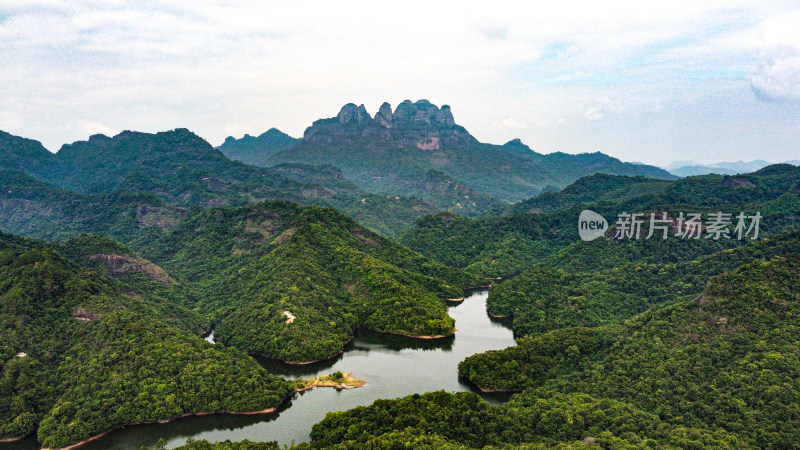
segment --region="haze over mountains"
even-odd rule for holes
[[[684,161],[676,161],[663,168],[675,175],[682,177],[700,175],[706,175],[712,173],[722,175],[733,175],[741,173],[747,173],[756,171],[773,163],[760,159],[749,161],[722,162],[711,164],[700,164],[690,160]],[[800,160],[793,160],[789,161],[784,161],[784,163],[795,165],[800,165]]]

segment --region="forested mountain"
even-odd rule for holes
[[[539,265],[495,286],[491,292],[487,304],[488,310],[492,315],[514,317],[513,327],[517,335],[541,333],[556,329],[578,326],[596,326],[618,322],[679,296],[698,295],[711,277],[758,259],[770,259],[777,256],[800,252],[800,232],[795,232],[749,243],[738,247],[711,252],[712,247],[704,247],[706,254],[690,253],[673,256],[675,262],[654,262],[630,252],[624,252],[615,248],[605,248],[595,253],[598,259],[616,259],[615,267],[598,269],[595,260],[552,258]]]
[[[374,233],[334,210],[315,207],[301,208],[289,202],[258,203],[240,208],[219,208],[195,211],[170,232],[133,241],[135,248],[182,279],[200,286],[204,295],[197,307],[214,318],[217,339],[251,352],[291,361],[303,361],[327,358],[341,351],[358,327],[413,336],[428,335],[438,336],[452,334],[454,326],[442,298],[463,296],[461,288],[481,283],[481,278],[429,261],[395,242]]]
[[[134,255],[122,245],[96,236],[87,236],[62,244],[49,244],[0,234],[0,420],[0,438],[28,435],[38,427],[38,439],[45,447],[64,447],[121,425],[172,419],[188,413],[260,410],[277,406],[294,389],[291,383],[269,374],[252,359],[234,349],[209,344],[198,336],[209,322],[188,308],[198,298],[161,268]]]
[[[738,437],[744,445],[763,448],[783,448],[795,445],[799,422],[793,419],[798,407],[800,342],[797,333],[798,288],[800,261],[795,249],[784,249],[786,256],[777,256],[766,261],[757,260],[711,279],[700,295],[677,291],[673,300],[618,324],[594,328],[574,327],[523,337],[516,347],[469,357],[458,367],[461,374],[485,389],[532,389],[525,394],[537,397],[581,395],[623,403],[630,408],[656,412],[662,422],[675,426],[724,431]],[[638,275],[634,272],[629,275],[634,280]]]
[[[491,315],[509,317],[519,345],[468,357],[458,367],[459,376],[484,390],[520,392],[503,406],[492,407],[473,394],[427,393],[329,414],[298,448],[530,448],[603,446],[610,448],[793,447],[800,432],[800,346],[798,321],[800,264],[800,168],[782,163],[741,175],[709,175],[674,179],[656,168],[621,162],[602,154],[538,154],[517,140],[498,146],[480,143],[455,121],[450,110],[422,100],[392,108],[385,103],[373,118],[362,106],[346,105],[336,118],[317,120],[298,141],[274,129],[256,138],[228,139],[221,149],[231,156],[272,167],[257,167],[232,160],[186,129],[153,134],[126,131],[114,137],[96,135],[51,154],[40,143],[0,132],[0,229],[0,244],[0,439],[35,433],[45,447],[62,447],[126,424],[157,422],[201,412],[237,412],[276,408],[297,385],[270,374],[248,354],[303,364],[339,355],[359,328],[420,338],[444,338],[456,332],[444,299],[463,296],[463,288],[493,281],[486,307]],[[759,216],[759,234],[738,239],[682,239],[679,213],[701,213],[707,234],[715,212]],[[658,213],[668,239],[625,239],[615,219],[623,213]],[[585,208],[597,212],[611,225],[591,243],[579,239],[577,218]],[[275,443],[209,443],[198,440],[185,448],[276,448]],[[199,337],[213,327],[217,345]],[[642,236],[656,229],[643,222]]]
[[[121,191],[151,193],[161,198],[167,205],[180,207],[201,206],[242,205],[256,201],[282,199],[304,204],[316,204],[335,207],[381,233],[391,235],[411,225],[416,217],[435,212],[438,208],[419,199],[403,197],[371,194],[351,183],[344,184],[326,179],[335,175],[323,168],[313,176],[314,182],[296,181],[293,172],[262,168],[231,161],[205,141],[184,128],[153,134],[126,131],[112,138],[101,135],[92,136],[89,140],[66,145],[54,156],[38,142],[5,134],[0,135],[0,171],[20,171],[40,181],[44,181],[77,193],[92,194],[111,194]],[[0,181],[5,187],[6,197],[15,187],[8,178],[17,178],[5,173]],[[314,172],[315,168],[307,167],[305,172]],[[31,194],[36,195],[40,189],[32,189]]]
[[[583,176],[599,172],[665,178],[674,178],[671,174],[655,167],[625,163],[600,153],[575,155],[560,153],[545,155],[536,153],[516,139],[502,146],[481,143],[464,128],[456,124],[449,106],[438,107],[425,100],[414,102],[405,100],[393,111],[389,103],[384,103],[374,117],[370,117],[363,105],[346,104],[336,117],[316,121],[306,130],[302,141],[294,147],[275,154],[269,163],[296,162],[318,165],[327,164],[341,168],[345,176],[372,192],[390,192],[402,195],[416,195],[435,204],[424,187],[416,185],[415,180],[422,178],[430,169],[443,172],[457,182],[476,191],[508,201],[519,201],[541,192],[547,186],[562,187]]]
[[[546,264],[556,258],[568,260],[592,259],[598,268],[611,267],[625,261],[675,262],[688,256],[692,257],[742,243],[736,240],[684,240],[678,239],[626,240],[623,244],[609,238],[615,234],[614,223],[619,213],[666,213],[673,218],[680,213],[733,213],[759,211],[763,217],[760,222],[761,237],[796,229],[800,223],[800,167],[782,164],[766,167],[754,173],[732,176],[708,175],[672,181],[656,181],[638,177],[619,177],[598,174],[578,181],[558,193],[547,193],[511,207],[512,215],[474,219],[468,219],[445,213],[419,219],[416,225],[402,234],[401,242],[429,257],[454,267],[464,267],[482,275],[501,276],[518,273],[534,266]],[[606,218],[611,226],[606,234],[607,238],[587,243],[579,241],[577,219],[582,209],[592,209]]]
[[[16,172],[0,181],[0,226],[7,230],[50,239],[64,239],[86,232],[100,233],[129,244],[135,250],[201,290],[206,300],[195,306],[215,319],[218,339],[252,352],[295,362],[329,357],[340,351],[358,326],[409,335],[448,335],[454,328],[441,298],[461,297],[461,288],[484,283],[480,277],[432,262],[333,210],[299,206],[284,202],[254,204],[238,208],[184,208],[167,205],[161,198],[148,194],[113,193],[93,195],[77,194],[47,185]],[[297,318],[287,328],[285,310]]]
[[[575,448],[727,448],[744,446],[744,441],[737,436],[723,431],[672,424],[660,418],[657,413],[622,402],[580,394],[520,393],[501,407],[492,407],[472,393],[448,393],[441,391],[390,400],[379,400],[370,406],[358,407],[348,411],[330,413],[312,430],[312,442],[294,447],[298,449],[349,448],[361,449],[378,448],[415,448],[460,450],[474,448],[568,449]]]
[[[256,137],[246,134],[240,139],[236,139],[231,136],[225,139],[224,143],[216,148],[232,160],[239,161],[253,165],[265,166],[267,162],[274,154],[292,147],[297,144],[300,140],[292,137],[275,128],[272,128],[264,133]]]
[[[52,177],[52,174],[58,172],[58,163],[54,154],[53,154],[43,147],[40,142],[33,140],[15,136],[0,130],[0,170],[18,171],[30,174],[40,179],[48,179]]]

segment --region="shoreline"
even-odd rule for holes
[[[483,393],[519,393],[524,391],[525,390],[520,388],[508,389],[485,389],[473,384],[474,386]]]
[[[111,433],[131,426],[148,425],[161,425],[185,418],[213,415],[238,415],[242,416],[257,415],[264,415],[274,413],[296,395],[296,394],[312,390],[316,388],[327,387],[343,390],[355,389],[366,385],[366,381],[361,380],[357,380],[357,385],[337,384],[328,384],[320,383],[305,387],[293,389],[289,394],[282,399],[278,405],[260,410],[244,411],[232,411],[228,410],[214,411],[206,411],[185,413],[170,419],[161,419],[154,421],[124,424],[113,428],[92,436],[79,442],[63,447],[41,447],[41,450],[70,450],[78,448],[88,443],[99,439]],[[28,436],[20,436],[18,437],[0,439],[2,443],[15,442]]]
[[[415,339],[426,340],[432,340],[448,338],[454,336],[458,329],[454,327],[453,331],[447,334],[439,335],[415,335],[398,332],[385,331],[373,329],[365,326],[359,326],[358,328],[367,330],[373,332],[383,334],[399,336]],[[300,366],[313,364],[330,360],[342,355],[347,349],[344,348],[331,356],[314,360],[304,361],[290,361],[256,352],[248,354],[258,356],[267,359],[290,365],[295,365]],[[354,335],[343,344],[346,346],[352,342],[356,336]]]
[[[255,355],[267,359],[290,365],[296,365],[300,366],[313,364],[333,359],[343,354],[347,350],[345,348],[332,355],[318,359],[303,361],[291,361],[257,352],[249,353],[251,355]],[[429,340],[448,338],[455,335],[458,330],[454,328],[451,333],[442,335],[413,335],[404,333],[376,330],[363,325],[356,328],[362,328],[373,332],[392,335],[401,336],[414,339]],[[471,286],[461,288],[465,291],[487,289],[493,286],[490,284]],[[446,301],[456,303],[460,303],[464,301],[467,296],[455,298],[442,298]],[[343,345],[344,348],[355,339],[355,333]],[[497,318],[506,318],[501,316],[491,316]],[[210,331],[209,332],[213,330],[213,325]]]
[[[130,426],[149,425],[161,425],[185,418],[212,415],[239,415],[243,416],[254,415],[264,415],[274,413],[296,395],[296,394],[312,390],[316,388],[327,387],[343,390],[355,389],[366,385],[366,381],[354,379],[356,384],[352,385],[344,384],[326,384],[322,382],[305,387],[293,389],[289,394],[282,399],[278,405],[260,410],[244,411],[232,411],[228,410],[214,411],[206,411],[185,413],[170,419],[161,419],[154,421],[124,424],[113,428],[92,436],[79,442],[63,447],[52,448],[48,447],[42,447],[41,450],[70,450],[78,448],[88,443],[99,439],[113,432]],[[24,438],[28,436],[20,436],[18,437],[1,439],[0,442],[13,442]],[[349,371],[345,376],[352,376]]]
[[[487,314],[491,317],[497,319],[506,319],[512,317],[513,315],[512,313],[506,314],[502,315],[504,314],[497,315],[490,313],[487,310]]]
[[[330,356],[315,360],[303,361],[290,361],[260,353],[248,353],[251,355],[256,355],[263,358],[279,362],[290,365],[308,365],[321,362],[330,360],[335,358],[341,355],[346,351],[345,347],[349,344],[355,339],[355,335],[352,335],[343,345],[343,349],[334,354]]]
[[[282,399],[278,405],[260,410],[246,411],[230,411],[226,410],[216,411],[205,411],[180,414],[182,415],[169,419],[161,419],[154,421],[124,424],[113,428],[92,436],[79,442],[63,447],[41,447],[41,450],[70,450],[74,449],[101,438],[110,433],[130,426],[147,425],[163,425],[180,419],[197,416],[203,416],[219,414],[238,415],[253,415],[270,414],[275,412],[296,394],[298,390],[294,389],[286,397]]]
[[[351,389],[362,387],[365,383],[357,386],[341,385],[320,385],[294,389],[276,406],[260,410],[250,411],[208,411],[185,413],[170,419],[162,419],[155,421],[124,424],[105,431],[73,444],[63,447],[52,448],[43,446],[40,450],[72,450],[103,437],[112,432],[131,426],[143,425],[166,424],[181,419],[196,416],[202,416],[219,414],[242,415],[253,415],[270,414],[275,412],[296,394],[308,391],[318,387],[332,387],[338,389]],[[439,335],[414,335],[405,333],[377,330],[362,326],[359,327],[373,332],[423,340],[432,340],[448,338],[454,336],[458,329],[454,328],[451,333]],[[292,365],[308,365],[333,359],[343,354],[348,349],[343,349],[330,356],[316,360],[304,361],[289,361],[259,353],[250,354]],[[488,289],[492,285],[480,285],[463,288],[466,290]],[[28,436],[20,436],[18,437],[0,439],[4,443],[20,440]],[[342,345],[345,347],[355,339],[355,333]],[[463,302],[465,297],[444,300],[455,302]],[[480,388],[482,392],[490,393],[495,392],[515,392],[513,391],[486,391]],[[207,336],[214,330],[213,326],[203,335]]]
[[[18,441],[25,438],[30,435],[24,435],[22,436],[17,436],[2,438],[0,438],[0,443],[10,443]]]
[[[458,372],[458,378],[482,393],[489,394],[510,394],[523,392],[524,388],[498,389],[487,389],[480,386]]]
[[[454,336],[458,329],[454,327],[453,331],[448,334],[440,335],[415,335],[407,334],[399,332],[394,332],[377,330],[366,327],[361,327],[367,330],[378,333],[405,337],[414,339],[427,340],[431,340],[448,338]]]

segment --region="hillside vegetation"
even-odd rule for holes
[[[121,245],[98,238],[87,237],[59,248],[2,234],[0,242],[0,438],[24,436],[36,430],[39,441],[46,447],[64,447],[121,425],[174,419],[187,413],[260,410],[277,406],[293,389],[291,383],[269,374],[253,360],[235,349],[209,344],[198,336],[207,325],[206,321],[170,298],[175,287],[152,288],[157,281],[140,272],[118,275],[117,280],[106,276],[105,271],[84,263],[84,258],[104,253],[131,257]],[[75,255],[75,259],[67,259],[58,250]]]
[[[40,191],[53,192],[53,187],[40,182],[60,187],[74,193],[119,196],[121,192],[149,193],[171,207],[212,206],[239,206],[263,200],[287,200],[306,205],[312,204],[335,207],[383,234],[392,235],[413,224],[415,218],[438,211],[436,207],[419,199],[372,194],[353,184],[336,183],[328,178],[335,175],[321,167],[311,183],[294,178],[291,172],[257,167],[230,160],[200,137],[183,128],[154,134],[126,131],[113,137],[95,135],[88,140],[65,145],[55,154],[50,153],[39,142],[0,133],[0,164],[3,208],[22,216],[29,210],[16,193],[20,174],[24,174],[39,182],[41,187],[27,191],[27,202],[35,202],[31,212],[35,214],[40,209],[53,209],[60,213],[60,206],[51,195],[42,200]],[[89,203],[97,202],[98,197],[83,197]],[[305,171],[316,172],[315,168],[308,166]],[[28,180],[21,183],[29,186],[33,183]]]
[[[748,447],[791,447],[796,441],[798,423],[792,417],[797,414],[800,344],[797,337],[798,284],[800,280],[800,254],[790,253],[767,261],[757,260],[711,279],[700,296],[682,296],[619,324],[595,328],[568,328],[522,338],[516,347],[469,357],[458,367],[461,374],[485,389],[532,389],[528,395],[541,396],[583,394],[614,400],[657,414],[661,420],[672,425],[724,431],[737,435]]]
[[[671,181],[655,181],[637,177],[623,177],[598,174],[578,181],[560,192],[544,194],[510,208],[512,215],[469,219],[446,213],[420,218],[414,227],[399,236],[402,243],[435,260],[454,267],[466,268],[486,276],[503,276],[517,274],[538,265],[562,264],[566,261],[594,261],[598,268],[611,268],[626,261],[677,262],[745,243],[734,239],[708,240],[689,240],[677,238],[645,240],[646,226],[641,239],[618,241],[612,239],[616,230],[614,226],[619,213],[667,213],[673,220],[680,213],[702,213],[707,221],[709,213],[725,212],[733,214],[761,212],[760,237],[769,236],[796,229],[800,223],[800,168],[784,164],[770,166],[750,174],[731,176],[710,175]],[[582,209],[591,209],[605,217],[610,226],[605,238],[585,244],[579,240],[577,219]]]
[[[170,233],[136,244],[142,253],[162,265],[181,279],[194,283],[204,291],[204,298],[197,307],[214,317],[217,339],[251,352],[291,361],[305,361],[329,357],[342,350],[357,328],[363,326],[374,330],[416,336],[440,336],[452,334],[454,326],[442,298],[461,297],[463,287],[480,283],[480,278],[430,261],[392,241],[368,230],[334,210],[315,207],[302,208],[290,203],[276,202],[238,208],[198,211]],[[286,312],[295,317],[290,324]]]

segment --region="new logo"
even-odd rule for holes
[[[602,216],[595,212],[590,210],[583,210],[580,214],[578,222],[578,229],[580,238],[584,241],[591,241],[601,236],[603,236],[608,228],[608,222]]]

